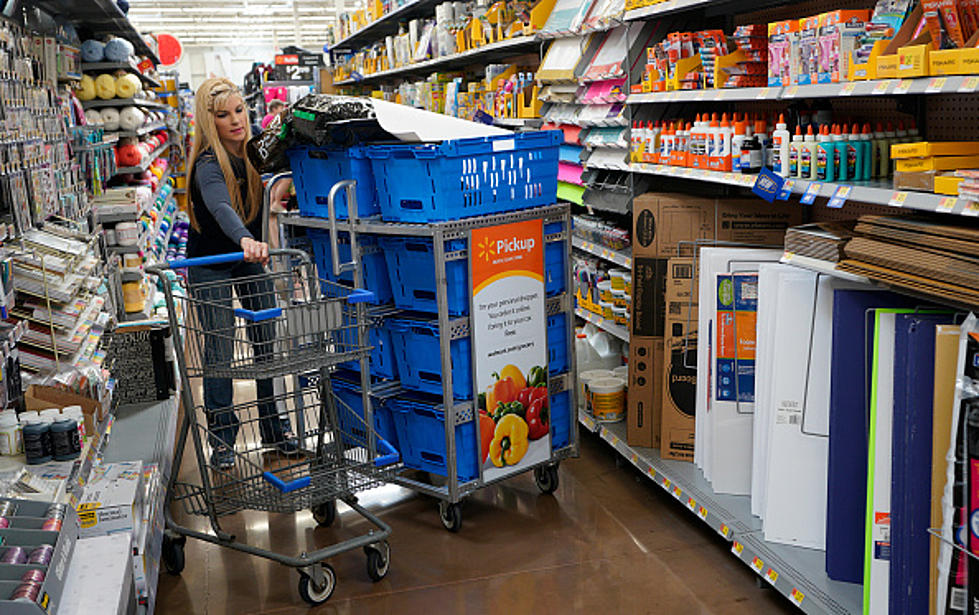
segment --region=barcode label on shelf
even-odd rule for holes
[[[668,478],[664,477],[663,478],[662,483],[663,487],[669,490],[670,486],[671,486],[671,482]]]
[[[827,207],[839,209],[843,207],[852,190],[852,186],[844,185],[840,185],[836,190],[834,194],[827,203]]]
[[[692,498],[688,498],[687,503],[687,507],[692,511],[696,511],[696,503]]]
[[[874,87],[872,91],[873,95],[882,95],[886,93],[893,83],[893,80],[887,79],[889,80],[883,80],[877,83]]]
[[[706,520],[708,512],[706,508],[702,506],[699,506],[697,511],[698,517],[699,515],[702,520]]]
[[[811,182],[806,189],[800,200],[802,204],[811,205],[819,194],[822,185],[817,182]]]
[[[947,77],[937,77],[931,79],[928,85],[925,90],[926,93],[934,93],[941,92],[945,85],[947,81]]]
[[[979,77],[966,77],[963,81],[959,88],[958,87],[958,92],[963,93],[970,93],[975,91],[979,86]]]
[[[790,98],[794,97],[798,94],[799,86],[797,85],[792,86],[786,90],[783,97]]]
[[[675,498],[680,499],[681,499],[682,495],[682,493],[680,489],[675,484],[672,488],[671,492]]]
[[[765,574],[764,577],[770,584],[775,585],[779,575],[774,569],[770,567]]]
[[[908,196],[908,192],[900,191],[895,191],[892,195],[888,202],[888,205],[894,207],[903,207],[904,203]]]
[[[906,94],[910,89],[913,83],[912,79],[901,79],[898,83],[894,90],[894,94]]]
[[[651,478],[655,478],[656,474],[655,470],[651,467],[647,469],[647,473]]]
[[[967,201],[965,207],[962,212],[962,215],[967,216],[979,216],[979,202],[973,201]]]
[[[796,606],[800,606],[804,598],[804,594],[794,587],[790,593],[789,598]]]
[[[742,544],[736,541],[734,541],[732,545],[732,552],[740,557],[742,553],[744,548]]]
[[[953,610],[960,611],[964,611],[966,606],[966,591],[961,588],[951,588],[949,606]]]
[[[943,197],[940,201],[936,208],[936,212],[947,213],[952,211],[957,203],[958,199],[954,197]]]
[[[842,87],[840,91],[840,96],[849,96],[853,94],[856,88],[857,84],[856,82],[849,82]]]
[[[750,565],[754,570],[760,574],[764,566],[764,564],[762,560],[756,556],[751,561]]]
[[[720,533],[725,537],[729,537],[731,533],[731,531],[729,527],[722,523],[719,529]],[[740,551],[737,552],[740,554]]]
[[[638,462],[638,458],[637,454],[633,453],[630,455],[630,459],[633,464],[637,464]]]

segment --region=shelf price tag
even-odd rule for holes
[[[769,99],[770,95],[771,88],[765,87],[761,89],[755,99]]]
[[[799,85],[795,85],[788,88],[784,93],[783,97],[788,98],[792,98],[796,96],[799,90]]]
[[[697,512],[698,516],[703,520],[706,520],[708,512],[706,508],[702,506],[699,506]]]
[[[777,200],[787,200],[792,193],[795,182],[793,179],[786,179],[782,185],[777,196],[776,195]]]
[[[888,205],[894,207],[903,207],[904,203],[908,196],[908,192],[900,191],[895,191],[892,196],[888,202]]]
[[[789,595],[789,599],[797,606],[801,606],[802,602],[804,598],[804,594],[794,587]]]
[[[638,458],[637,454],[633,453],[630,456],[630,460],[633,464],[637,464],[638,462]]]
[[[682,495],[682,493],[679,487],[675,485],[673,485],[671,492],[675,498],[680,499],[681,499]]]
[[[952,211],[957,203],[958,199],[954,197],[943,197],[940,201],[936,208],[936,211],[942,213],[948,213]]]
[[[966,77],[958,89],[958,93],[970,93],[976,91],[977,88],[979,88],[979,77]]]
[[[827,207],[839,209],[843,207],[852,190],[852,186],[846,185],[840,185],[827,204]]]
[[[901,79],[898,83],[894,90],[893,94],[906,94],[910,89],[913,83],[912,79]]]
[[[931,79],[928,84],[925,90],[926,93],[936,93],[941,92],[945,85],[947,81],[947,77],[937,77]]]
[[[839,95],[844,96],[849,96],[853,94],[857,86],[857,82],[848,82],[840,89]]]
[[[894,81],[895,80],[888,79],[877,82],[872,90],[872,94],[877,95],[882,95],[886,93],[889,88],[890,88]]]
[[[821,189],[821,184],[817,182],[810,182],[801,199],[801,204],[811,205],[819,194]]]
[[[750,565],[757,573],[761,574],[763,567],[764,569],[764,564],[762,560],[756,556],[751,561]]]
[[[703,89],[697,91],[697,92],[694,96],[694,101],[704,101],[706,97],[707,92]]]
[[[735,540],[732,545],[732,552],[736,555],[740,557],[744,549],[743,545]]]
[[[731,531],[729,527],[722,523],[719,529],[720,533],[725,537],[730,537]],[[736,552],[740,555],[740,550]],[[735,544],[739,544],[736,541]]]
[[[967,201],[965,207],[961,213],[964,216],[969,216],[974,217],[979,216],[979,202],[973,201]]]
[[[692,498],[688,498],[686,504],[688,508],[692,511],[696,512],[696,503]]]
[[[656,474],[655,470],[651,467],[647,469],[647,473],[650,477],[651,478],[655,479]]]
[[[765,580],[769,582],[770,584],[775,585],[779,575],[773,568],[769,567],[767,571],[764,576]]]
[[[612,446],[616,446],[619,442],[618,436],[617,438],[613,433],[609,439],[609,441]]]
[[[662,485],[662,486],[668,490],[669,490],[671,485],[671,481],[667,478],[663,476]]]

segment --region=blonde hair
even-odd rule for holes
[[[204,81],[198,89],[195,98],[195,133],[192,153],[189,162],[189,182],[193,182],[193,169],[198,157],[208,151],[214,154],[221,168],[230,197],[233,208],[245,224],[251,223],[261,211],[262,189],[261,177],[249,160],[244,145],[251,137],[251,126],[246,120],[245,125],[246,137],[240,152],[232,152],[245,160],[247,181],[247,205],[242,202],[241,192],[230,162],[229,153],[219,139],[214,119],[214,112],[225,108],[226,104],[235,97],[243,98],[239,90],[231,80],[224,78],[211,78]],[[191,202],[188,212],[192,227],[199,232],[201,229],[194,213],[194,206]]]

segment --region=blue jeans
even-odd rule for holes
[[[239,262],[230,267],[195,267],[188,269],[192,296],[197,306],[197,313],[204,340],[204,365],[217,367],[230,366],[234,353],[235,318],[232,301],[232,288],[243,308],[254,311],[276,307],[275,285],[266,278],[254,279],[266,273],[264,267],[256,263]],[[231,378],[203,377],[204,404],[207,417],[210,443],[213,448],[223,445],[233,448],[240,425],[239,418],[233,408],[233,383]],[[260,434],[262,442],[267,445],[284,441],[284,431],[289,429],[287,421],[280,421],[274,399],[273,379],[256,379]],[[266,321],[247,325],[246,332],[256,360],[272,355],[275,337],[275,323]],[[227,285],[231,279],[240,281]]]

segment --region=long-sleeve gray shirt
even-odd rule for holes
[[[262,221],[260,216],[246,225],[234,209],[219,163],[213,153],[205,152],[197,158],[194,165],[191,189],[191,198],[195,216],[200,228],[199,232],[191,228],[188,240],[188,256],[200,256],[241,251],[240,242],[243,237],[254,239],[261,236]],[[238,181],[243,202],[247,203],[247,186],[245,160],[229,155],[234,174]]]

